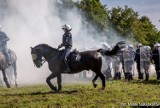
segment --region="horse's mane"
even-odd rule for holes
[[[35,47],[41,47],[45,49],[52,50],[50,51],[55,51],[57,49],[55,48],[54,48],[47,44],[40,44]]]

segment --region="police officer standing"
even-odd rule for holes
[[[62,28],[64,31],[63,37],[62,38],[62,42],[58,47],[58,49],[64,46],[65,47],[63,57],[64,62],[66,66],[66,68],[64,72],[64,73],[68,73],[71,72],[71,71],[68,64],[67,60],[67,56],[68,56],[70,51],[72,47],[72,35],[70,31],[72,30],[71,26],[67,24],[66,24],[62,26]]]
[[[128,81],[133,80],[133,77],[134,65],[135,54],[133,45],[131,44],[129,45],[128,46],[128,53],[129,57],[127,61],[126,59],[125,66],[126,64],[126,70]]]
[[[154,46],[154,50],[152,52],[152,60],[154,61],[156,73],[157,75],[157,80],[160,80],[160,43],[156,43]]]
[[[8,50],[7,45],[7,41],[9,41],[10,40],[6,34],[6,33],[2,31],[2,27],[0,24],[0,47],[1,47],[4,54],[7,60],[7,67],[11,64],[11,60]]]
[[[135,56],[135,60],[137,64],[138,78],[139,79],[143,79],[143,73],[141,71],[141,49],[142,45],[143,44],[139,43],[137,45],[136,55]]]

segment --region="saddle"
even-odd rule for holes
[[[72,49],[74,50],[71,50],[67,58],[68,63],[72,63],[80,61],[81,57],[79,54],[79,51],[75,50],[77,49]],[[64,54],[64,50],[63,48],[61,56]]]

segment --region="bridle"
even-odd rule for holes
[[[40,67],[47,61],[44,57],[43,59],[41,54],[42,53],[40,53],[35,50],[30,54],[32,55],[32,59],[34,63],[34,65],[37,65],[35,66],[39,65]],[[58,54],[54,57],[49,59],[52,60],[56,59]]]
[[[31,54],[32,56],[32,60],[34,61],[34,65],[37,65],[35,66],[39,65],[41,67],[44,63],[46,60],[41,58],[43,57],[39,54],[41,53],[33,53]]]

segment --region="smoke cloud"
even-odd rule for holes
[[[62,39],[63,32],[60,27],[64,24],[70,24],[72,27],[73,43],[74,47],[78,49],[78,50],[82,49],[86,49],[83,47],[85,46],[89,48],[90,47],[99,45],[101,40],[100,40],[93,38],[96,34],[90,34],[89,30],[82,24],[82,17],[79,13],[78,15],[78,11],[76,8],[72,10],[68,11],[65,12],[64,19],[60,18],[58,12],[56,8],[55,3],[51,0],[28,0],[24,1],[20,0],[7,0],[7,4],[6,7],[0,7],[3,8],[3,13],[5,13],[5,15],[0,21],[0,22],[3,27],[3,32],[4,30],[10,39],[8,43],[8,47],[16,52],[17,56],[17,64],[18,82],[21,84],[31,84],[45,82],[46,78],[50,73],[49,69],[48,68],[48,64],[46,63],[39,69],[35,67],[32,61],[30,51],[30,47],[33,47],[37,45],[37,44],[44,43],[48,44],[55,48],[61,43]],[[5,1],[1,0],[1,3]]]

